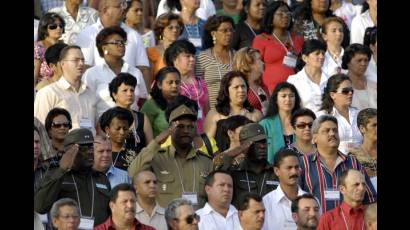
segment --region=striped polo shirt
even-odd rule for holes
[[[355,169],[359,171],[364,175],[366,184],[366,190],[363,204],[373,203],[377,201],[377,194],[364,168],[354,156],[350,154],[347,156],[338,151],[338,156],[335,169],[333,173],[327,169],[323,162],[320,160],[318,152],[308,156],[306,155],[299,157],[301,170],[300,182],[300,186],[302,190],[312,193],[317,197],[321,204],[322,211],[323,213],[331,210],[341,203],[343,199],[340,193],[340,200],[325,200],[325,190],[338,190],[338,178],[342,173],[344,171],[350,169]]]

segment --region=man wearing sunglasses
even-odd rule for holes
[[[167,224],[169,230],[198,230],[198,224],[200,221],[200,216],[196,214],[191,202],[188,200],[182,198],[178,198],[171,201],[168,205],[165,211],[165,216]]]
[[[109,215],[108,211],[109,193],[111,189],[110,184],[104,173],[99,172],[92,170],[93,162],[93,144],[94,140],[91,130],[84,129],[74,129],[67,135],[64,141],[65,152],[59,163],[59,167],[48,170],[39,188],[35,194],[34,201],[34,207],[36,212],[43,214],[50,211],[52,205],[56,200],[66,197],[73,199],[78,202],[80,210],[80,228],[91,229],[95,226],[102,223]]]

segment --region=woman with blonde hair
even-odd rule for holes
[[[263,61],[261,60],[261,56],[259,50],[252,48],[248,47],[244,47],[237,51],[237,52],[234,56],[233,66],[233,70],[242,72],[245,75],[249,88],[247,97],[250,104],[255,108],[261,111],[265,116],[269,103],[268,99],[269,97],[268,89],[262,81],[261,77],[263,73],[264,65]]]

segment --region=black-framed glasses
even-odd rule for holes
[[[192,224],[195,218],[199,223],[200,221],[200,216],[195,213],[191,215],[188,215],[185,219],[186,223],[188,224]],[[180,219],[176,218],[174,219],[178,220]]]
[[[127,41],[121,40],[115,40],[117,41],[107,42],[104,44],[110,44],[118,46],[123,46],[127,45]]]
[[[305,129],[307,125],[309,128],[310,129],[311,129],[313,124],[312,122],[308,123],[300,123],[295,125],[295,127],[297,127],[299,129]]]
[[[72,125],[71,124],[70,122],[66,122],[58,123],[52,122],[51,126],[55,128],[60,128],[65,127],[63,128],[68,128]]]
[[[59,24],[55,23],[52,23],[48,25],[48,29],[53,30],[57,29],[57,27],[61,27],[59,28],[64,29],[64,24],[60,23]]]
[[[339,93],[346,95],[348,95],[351,91],[352,95],[354,93],[354,89],[351,87],[346,87],[342,89]]]

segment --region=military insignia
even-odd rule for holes
[[[165,170],[164,171],[160,171],[160,173],[166,175],[170,174],[171,173]]]
[[[202,178],[206,178],[209,174],[209,172],[207,171],[202,171],[201,170],[200,175]]]
[[[166,191],[166,187],[167,188],[166,184],[163,184],[162,186],[162,190],[165,191]]]

